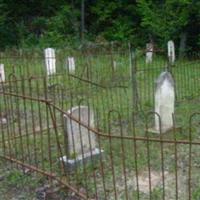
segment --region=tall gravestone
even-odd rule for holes
[[[68,72],[71,73],[75,73],[75,62],[74,57],[68,57],[67,61],[68,59]]]
[[[88,127],[94,128],[94,115],[93,111],[86,106],[76,106],[78,107],[74,107],[67,111],[68,115],[64,115],[64,122],[65,136],[67,147],[67,155],[63,157],[64,162],[66,163],[69,168],[73,168],[82,163],[85,161],[87,161],[91,160],[91,155],[92,157],[96,157],[100,154],[100,150],[97,147],[96,137],[95,133],[89,130],[81,124],[82,123],[85,125]],[[79,123],[75,120],[81,121],[81,123]],[[76,120],[73,119],[71,117],[75,118]]]
[[[169,62],[172,64],[174,64],[175,60],[175,46],[173,41],[171,39],[170,42],[169,40],[167,44],[168,48],[168,54]]]
[[[162,72],[158,78],[156,82],[155,101],[155,112],[160,116],[160,120],[159,119],[159,118],[155,113],[155,130],[159,132],[160,132],[160,122],[161,120],[161,132],[163,133],[173,128],[173,119],[172,115],[174,114],[175,91],[174,86],[174,81],[170,73],[168,72]]]
[[[0,64],[0,82],[5,82],[5,77],[4,64]]]
[[[153,43],[147,43],[146,46],[146,64],[148,64],[152,63],[153,57]]]
[[[52,48],[47,48],[44,50],[45,56],[45,62],[47,74],[48,76],[56,73],[56,63],[55,50]]]

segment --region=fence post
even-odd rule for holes
[[[132,108],[137,114],[138,108],[138,99],[137,84],[136,75],[137,71],[136,64],[136,56],[135,52],[132,47],[130,43],[129,44],[129,49],[130,65],[130,78],[131,82],[132,94]]]
[[[170,72],[170,73],[172,76],[174,80],[175,86],[174,84],[175,90],[175,102],[178,98],[178,96],[176,88],[176,80],[173,73],[172,68],[172,61],[171,63],[172,59],[172,54],[171,52],[167,62],[166,71]]]
[[[111,61],[112,75],[113,77],[115,70],[114,64],[113,51],[113,44],[114,46],[113,41],[111,41],[110,46],[110,53]]]

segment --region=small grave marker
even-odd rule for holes
[[[75,62],[74,57],[68,57],[68,72],[71,73],[75,73]]]
[[[113,64],[113,69],[116,70],[117,68],[117,63],[114,59]]]
[[[64,114],[65,133],[65,137],[67,146],[67,151],[68,155],[63,157],[63,159],[67,166],[71,169],[84,162],[91,160],[91,156],[92,157],[94,158],[99,156],[100,152],[103,152],[97,148],[96,138],[94,133],[76,121],[72,119],[68,116]],[[86,106],[76,106],[66,112],[72,116],[72,117],[86,125],[86,126],[94,128],[94,115],[93,111]],[[61,157],[60,160],[62,159]]]
[[[147,43],[146,46],[146,64],[148,64],[152,63],[153,55],[153,43]]]
[[[0,82],[5,82],[5,77],[4,64],[0,64]]]
[[[171,39],[170,42],[169,40],[167,44],[168,48],[168,54],[169,62],[172,64],[174,64],[175,60],[175,46],[173,41]]]
[[[52,48],[47,48],[44,50],[45,56],[45,62],[47,74],[48,76],[56,73],[56,63],[55,50]]]

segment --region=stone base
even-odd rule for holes
[[[167,129],[161,132],[160,131],[155,129],[156,128],[150,128],[147,130],[148,132],[153,133],[160,134],[161,133],[162,134],[170,132],[174,130],[176,131],[177,130],[181,129],[181,127],[174,127],[176,128],[173,127],[168,129]]]
[[[79,166],[80,166],[84,163],[92,162],[93,159],[93,161],[99,158],[100,153],[103,153],[104,151],[97,148],[96,148],[90,152],[86,153],[82,156],[83,155],[79,155],[74,159],[66,158],[68,157],[64,156],[59,160],[61,161],[63,160],[68,170],[72,170]],[[92,154],[92,159],[91,157]]]

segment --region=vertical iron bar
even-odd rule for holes
[[[129,47],[130,61],[131,75],[131,79],[132,95],[132,110],[135,110],[136,113],[138,110],[138,100],[137,85],[136,72],[137,74],[136,63],[136,56],[134,51],[133,53],[133,50],[130,43],[129,42]]]

